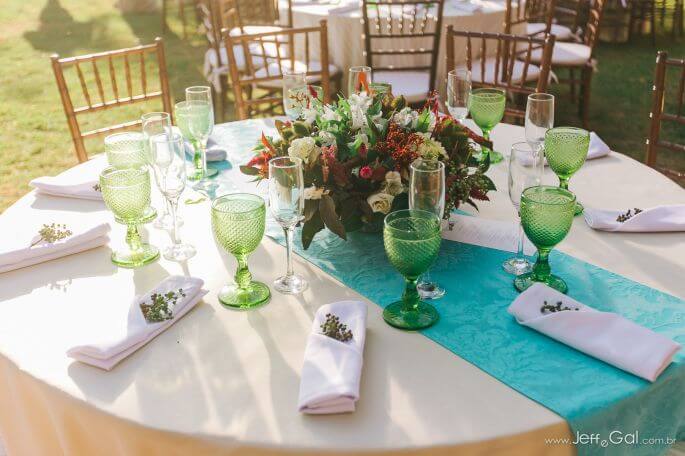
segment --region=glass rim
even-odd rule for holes
[[[406,215],[414,213],[421,216],[422,219],[433,219],[437,221],[436,230],[434,231],[440,232],[440,218],[435,213],[419,209],[400,209],[402,210],[393,211],[387,214],[384,218],[384,228],[400,233],[413,233],[417,231],[413,230],[406,230],[391,226],[390,223],[397,219],[406,218],[411,218],[411,214],[409,217],[402,217]]]
[[[471,70],[469,70],[465,68],[458,68],[451,70],[448,72],[448,76],[458,76],[459,74],[463,74],[467,75],[469,80],[471,79]]]
[[[212,203],[211,209],[214,211],[227,214],[244,214],[257,211],[263,207],[265,208],[266,204],[265,199],[256,194],[243,192],[231,193],[217,197]],[[239,211],[233,210],[224,210],[217,207],[218,203],[228,201],[233,201],[236,200],[245,200],[254,201],[260,203],[258,207],[251,209]]]
[[[145,136],[142,132],[136,131],[126,131],[122,132],[113,133],[108,135],[104,138],[104,143],[106,147],[109,143],[111,146],[112,142],[122,137],[131,136],[138,137],[137,139],[141,141],[141,148],[145,148],[144,147],[143,141],[145,141]]]
[[[471,94],[471,96],[479,96],[485,94],[501,94],[502,96],[506,96],[506,90],[501,88],[491,87],[482,87],[480,88],[472,89]]]
[[[138,175],[134,176],[134,178],[141,178],[145,176],[149,176],[149,172],[146,166],[134,167],[122,168],[118,168],[114,166],[108,166],[100,172],[99,179],[107,188],[130,188],[135,186],[144,185],[147,181],[136,182],[129,185],[115,185],[107,184],[106,180],[111,178],[111,175],[116,173],[125,172],[129,173],[133,171],[137,171]]]
[[[427,159],[419,157],[413,161],[410,165],[410,169],[415,172],[419,172],[428,173],[439,171],[445,169],[445,164],[441,160],[433,159]],[[421,169],[417,167],[417,163],[420,164],[435,164],[436,166],[431,169]]]
[[[298,157],[282,156],[280,157],[275,157],[269,160],[269,167],[272,167],[280,169],[285,169],[301,167],[304,160]],[[278,164],[279,161],[284,161],[288,160],[292,162],[291,164]]]
[[[541,185],[533,186],[524,189],[521,195],[521,199],[526,199],[536,204],[551,206],[561,206],[569,204],[575,204],[576,200],[576,195],[568,190],[563,189],[557,186]],[[558,202],[540,201],[531,196],[533,192],[540,193],[541,191],[545,193],[555,193],[571,197],[568,201],[562,202]]]
[[[171,116],[169,113],[160,111],[158,112],[151,112],[141,115],[141,121],[145,122],[145,121],[158,117],[162,119],[169,119],[170,121]]]
[[[353,66],[349,67],[349,72],[368,72],[372,71],[372,68],[370,66],[366,66],[362,65],[360,66]]]
[[[574,132],[583,133],[584,136],[589,136],[590,132],[587,130],[579,127],[567,126],[557,126],[559,127],[554,127],[547,130],[545,134],[546,136],[552,133],[552,134],[560,132]]]
[[[526,141],[520,141],[512,144],[510,150],[514,150],[515,149],[523,152],[525,147],[525,151],[535,152],[534,151],[533,147],[531,147],[530,143]]]
[[[555,99],[554,95],[547,93],[537,92],[539,93],[533,93],[528,95],[528,100],[545,101],[552,101]]]
[[[303,70],[300,69],[284,68],[281,75],[282,77],[284,76],[301,75],[306,76],[307,72]]]
[[[149,139],[151,143],[160,143],[164,142],[173,143],[177,142],[182,144],[184,140],[183,135],[175,131],[173,131],[168,134],[164,133],[152,135]],[[165,140],[161,140],[157,138],[161,136],[168,138]]]
[[[188,92],[195,93],[199,93],[210,92],[211,94],[211,87],[209,86],[204,86],[198,85],[196,86],[191,86],[186,88],[185,91],[187,94]]]

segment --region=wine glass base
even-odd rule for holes
[[[154,246],[147,244],[141,244],[140,250],[132,251],[129,250],[125,251],[113,251],[111,255],[111,259],[113,263],[121,267],[128,268],[136,268],[156,261],[160,255],[159,250]]]
[[[240,289],[237,284],[231,284],[223,287],[218,296],[220,302],[225,307],[233,309],[251,309],[262,305],[268,302],[271,295],[268,287],[264,283],[253,281],[244,289]]]
[[[423,281],[418,283],[417,290],[422,300],[423,299],[433,299],[433,300],[442,298],[445,294],[445,290],[436,282],[429,282]]]
[[[169,230],[169,231],[173,229],[173,218],[170,213],[165,213],[162,215],[157,217],[153,224],[154,228],[165,230]],[[177,215],[177,227],[183,226],[183,219]]]
[[[218,170],[214,168],[207,167],[207,171],[204,175],[200,172],[198,172],[194,167],[189,169],[187,179],[191,181],[197,181],[201,180],[205,178],[210,178],[218,174]]]
[[[386,323],[396,328],[404,330],[418,330],[427,328],[435,324],[439,319],[439,314],[433,305],[419,301],[417,308],[410,311],[404,311],[404,302],[398,301],[386,306],[383,312],[383,317]]]
[[[584,210],[584,206],[579,202],[576,202],[574,214],[574,216],[577,216],[582,214]]]
[[[507,260],[502,264],[503,269],[508,273],[518,276],[531,272],[533,264],[524,258],[518,258],[514,257]]]
[[[179,244],[166,247],[163,253],[164,258],[171,261],[176,261],[180,262],[185,261],[193,257],[196,253],[196,249],[192,245],[188,244]]]
[[[533,273],[528,273],[517,277],[514,280],[514,286],[518,291],[523,292],[531,286],[538,281],[533,280]],[[568,290],[568,287],[564,280],[557,276],[553,275],[549,275],[549,277],[544,281],[539,281],[558,291],[565,294]]]
[[[289,276],[283,276],[276,279],[273,283],[274,289],[279,292],[285,294],[300,294],[308,288],[308,282],[302,277],[296,274]]]

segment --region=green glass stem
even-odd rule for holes
[[[418,310],[419,305],[420,301],[420,297],[417,288],[417,282],[418,278],[405,278],[406,282],[405,290],[402,297],[402,301],[403,305],[402,310],[404,312],[414,312]]]
[[[200,180],[207,176],[206,151],[206,140],[191,140],[191,144],[193,148],[194,153],[193,158],[194,174],[190,176],[191,180]]]
[[[482,135],[485,140],[490,141],[490,137],[489,135],[490,131],[489,129],[485,129],[481,127],[481,128],[483,135]],[[484,157],[491,152],[491,149],[485,146],[486,145],[481,145],[481,149],[483,156]]]
[[[235,280],[240,290],[249,290],[252,279],[252,275],[248,269],[247,260],[247,255],[236,255],[238,266],[235,276]]]
[[[127,224],[126,242],[131,252],[137,252],[141,250],[142,246],[140,235],[138,229],[138,224]]]
[[[551,249],[544,249],[540,248],[538,251],[538,257],[532,272],[534,281],[547,282],[551,274],[551,270],[548,259]]]
[[[560,178],[560,188],[565,189],[563,190],[568,190],[569,184],[569,180],[567,179]]]

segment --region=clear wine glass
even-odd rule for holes
[[[303,89],[306,85],[306,72],[302,71],[287,70],[283,70],[282,80],[283,88],[283,105],[285,114],[292,120],[297,120],[302,111],[295,108],[299,107],[293,102],[290,91],[294,89]]]
[[[274,283],[274,288],[281,293],[290,294],[298,294],[307,289],[309,283],[302,277],[294,273],[292,263],[292,248],[294,227],[302,220],[304,211],[304,189],[302,160],[295,157],[278,157],[269,161],[269,208],[276,221],[280,224],[284,231],[286,237],[287,257],[287,270],[285,275],[276,279]]]
[[[287,98],[284,101],[285,112],[291,120],[296,120],[302,117],[304,110],[312,107],[314,103],[323,103],[323,91],[322,87],[313,85],[306,85],[302,87],[292,88],[288,90]]]
[[[180,115],[177,114],[177,121],[183,133],[193,146],[195,152],[193,160],[195,171],[189,175],[187,179],[199,181],[196,187],[201,188],[213,186],[207,179],[217,174],[217,169],[207,167],[206,154],[207,142],[212,132],[214,124],[214,112],[211,92],[211,88],[207,86],[194,86],[186,88],[186,100],[185,109],[180,109]]]
[[[471,71],[464,69],[455,69],[448,72],[447,85],[447,107],[450,114],[454,119],[460,122],[464,120],[468,114],[469,98],[472,87],[471,82]]]
[[[507,260],[502,264],[505,271],[518,276],[532,271],[532,264],[524,257],[523,248],[525,239],[524,234],[520,220],[520,208],[521,196],[524,190],[528,188],[540,185],[544,158],[542,154],[535,153],[533,147],[527,142],[519,142],[512,145],[509,159],[508,188],[509,195],[519,217],[518,230],[518,242],[517,255]]]
[[[177,216],[179,199],[186,185],[185,151],[183,137],[178,134],[171,133],[169,134],[160,134],[152,136],[150,140],[152,161],[159,174],[159,183],[161,191],[168,203],[172,219],[171,230],[173,243],[163,251],[164,258],[173,261],[184,261],[194,256],[197,252],[192,245],[181,242],[178,231]]]
[[[146,144],[148,159],[153,171],[154,180],[161,193],[162,190],[160,184],[159,170],[155,165],[152,159],[151,138],[158,135],[162,135],[169,136],[172,131],[171,117],[169,113],[163,112],[152,112],[141,115],[142,131],[147,139]],[[165,198],[165,205],[164,212],[156,218],[153,224],[155,228],[167,230],[173,229],[169,205],[168,201]],[[183,224],[181,217],[177,215],[177,223]]]
[[[354,66],[349,68],[348,75],[348,96],[354,94],[358,94],[361,92],[369,93],[369,86],[372,82],[372,71],[371,67],[365,66]]]
[[[528,95],[525,117],[525,134],[526,140],[531,147],[534,154],[538,154],[544,156],[544,143],[546,131],[554,127],[554,108],[555,99],[553,95],[545,93],[536,93]],[[543,167],[539,170],[543,173]]]
[[[423,210],[437,215],[439,219],[443,218],[445,210],[445,168],[444,163],[438,160],[428,160],[420,158],[410,164],[410,175],[409,208],[413,210]],[[445,295],[445,290],[438,283],[431,280],[430,271],[427,270],[417,285],[417,289],[422,299],[438,299]]]

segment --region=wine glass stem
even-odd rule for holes
[[[524,233],[522,225],[520,218],[520,214],[519,213],[519,218],[518,229],[519,233],[518,237],[517,254],[517,258],[523,258],[524,252],[523,254],[524,247],[523,249],[524,243]]]
[[[171,231],[172,235],[172,240],[174,245],[179,245],[180,241],[178,237],[177,215],[178,205],[178,200],[167,199],[167,205],[169,209],[169,212],[172,218],[172,222],[173,226]]]
[[[236,255],[238,266],[235,276],[235,280],[241,290],[244,290],[248,288],[250,283],[251,283],[252,277],[247,265],[247,255]]]
[[[488,129],[482,128],[483,136],[484,139],[488,141],[490,140],[490,135],[489,137],[490,130]],[[482,145],[481,147],[483,151],[483,152],[488,153],[490,152],[490,148],[485,146],[486,145]]]
[[[403,311],[407,312],[412,311],[416,311],[418,307],[420,301],[420,297],[417,290],[417,278],[410,279],[406,278],[406,287],[402,298],[403,306]]]
[[[131,252],[138,252],[141,248],[141,241],[139,233],[137,224],[127,224],[126,242]]]
[[[568,179],[564,179],[560,178],[560,188],[567,190],[568,190],[569,183]]]
[[[538,249],[538,257],[536,262],[533,268],[533,276],[536,281],[540,281],[545,282],[549,277],[551,273],[551,269],[549,265],[548,258],[550,251],[549,249]]]
[[[287,266],[286,277],[290,277],[294,274],[293,270],[292,261],[292,254],[293,232],[293,227],[285,227],[284,231],[286,239],[286,244]]]

